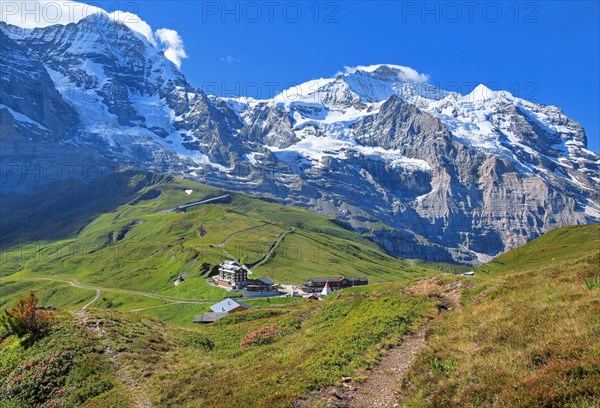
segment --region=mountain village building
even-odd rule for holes
[[[265,277],[263,277],[256,279],[249,279],[246,287],[243,291],[243,297],[259,297],[278,296],[282,294],[278,289],[277,285],[269,279]]]
[[[225,313],[229,314],[234,312],[246,310],[251,308],[251,306],[245,303],[229,298],[227,298],[211,306],[210,308],[213,312],[218,313]]]
[[[305,282],[300,288],[302,290],[307,293],[315,293],[322,292],[326,285],[331,291],[357,286],[368,285],[368,278],[352,277],[336,277],[334,278],[312,278]]]
[[[243,302],[228,298],[215,304],[210,307],[213,312],[206,312],[201,315],[196,315],[194,319],[194,323],[211,323],[229,314],[246,310],[253,307]]]
[[[241,265],[235,261],[225,261],[218,267],[219,274],[212,279],[214,283],[220,286],[225,286],[235,290],[237,289],[241,289],[247,286],[248,282],[248,274],[251,273],[245,265]]]

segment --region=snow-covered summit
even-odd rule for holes
[[[432,86],[427,83],[428,76],[419,73],[411,68],[397,65],[385,64],[378,64],[369,66],[346,67],[345,72],[340,72],[331,78],[322,78],[308,81],[285,90],[273,98],[275,102],[285,104],[293,104],[299,102],[307,104],[319,104],[332,108],[338,107],[343,108],[354,103],[375,103],[384,101],[393,95],[405,95],[425,96],[432,99],[438,99],[449,94]]]
[[[415,69],[405,66],[390,64],[373,64],[375,65],[348,67],[345,67],[344,74],[353,74],[359,71],[370,73],[377,73],[382,76],[388,76],[390,79],[419,82],[427,82],[429,78],[428,74],[423,74],[416,71]]]
[[[509,91],[493,90],[481,84],[466,94],[445,91],[429,84],[427,76],[407,67],[390,64],[378,64],[367,66],[348,67],[332,77],[311,80],[285,90],[269,100],[238,99],[228,100],[228,104],[240,115],[241,120],[246,121],[255,109],[274,108],[285,111],[290,118],[292,127],[300,140],[308,134],[339,139],[354,140],[352,126],[363,118],[377,115],[384,103],[392,97],[397,97],[440,119],[448,128],[456,139],[472,147],[510,159],[525,171],[538,160],[535,156],[549,156],[561,165],[558,157],[569,157],[574,151],[574,147],[584,148],[586,142],[585,133],[579,125],[567,117],[559,108],[533,103],[514,96]],[[515,127],[514,120],[521,122],[520,131]],[[520,158],[514,155],[520,151]]]
[[[174,30],[163,28],[154,31],[150,25],[137,15],[129,11],[117,10],[110,12],[93,5],[68,0],[62,1],[33,0],[31,1],[11,4],[9,9],[0,12],[0,23],[4,23],[10,27],[7,31],[8,35],[17,40],[19,36],[29,36],[28,31],[50,27],[65,26],[77,24],[83,20],[90,22],[100,22],[106,20],[116,23],[113,27],[120,25],[125,26],[139,37],[143,37],[151,45],[164,53],[166,57],[179,67],[181,63],[181,59],[186,57],[181,37]]]
[[[536,104],[481,85],[464,94],[446,91],[429,84],[427,76],[405,66],[384,64],[347,68],[329,78],[315,79],[287,89],[271,99],[209,97],[188,83],[166,51],[126,24],[101,13],[74,22],[43,27],[19,27],[0,22],[2,80],[17,86],[0,86],[0,112],[4,140],[19,146],[15,153],[28,158],[52,144],[63,153],[69,148],[88,149],[104,160],[189,177],[227,189],[257,193],[345,219],[357,230],[371,233],[372,238],[396,255],[443,261],[475,261],[513,247],[542,232],[561,225],[597,221],[600,216],[600,197],[593,187],[599,181],[600,157],[586,149],[585,131],[556,107]],[[40,83],[55,95],[39,103],[34,97]],[[160,32],[163,40],[178,43],[173,33]],[[392,229],[378,229],[381,220]]]

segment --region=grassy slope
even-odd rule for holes
[[[125,408],[134,406],[129,394],[118,375],[116,367],[99,342],[80,323],[73,314],[66,312],[58,312],[50,334],[30,345],[26,340],[21,341],[13,336],[6,337],[6,333],[0,332],[0,408],[24,408],[34,406],[52,407],[57,406],[95,408],[116,406]]]
[[[0,383],[4,387],[24,364],[48,353],[61,354],[76,347],[78,351],[70,372],[56,379],[62,389],[76,388],[60,398],[70,406],[101,407],[113,402],[115,406],[126,407],[140,400],[126,388],[128,383],[140,387],[140,394],[148,394],[155,406],[266,407],[288,406],[310,391],[335,382],[344,376],[357,375],[375,362],[380,348],[395,341],[398,336],[422,322],[425,317],[436,312],[431,300],[405,293],[403,283],[391,283],[346,290],[321,301],[303,301],[265,308],[261,307],[229,316],[212,325],[197,326],[195,330],[179,329],[141,315],[96,309],[86,312],[86,329],[82,328],[83,315],[65,312],[48,336],[27,349],[14,337],[0,338]],[[240,342],[245,335],[267,325],[276,325],[288,329],[272,343],[241,349]],[[104,388],[89,389],[91,383],[104,377]],[[102,331],[95,328],[100,321]]]
[[[84,315],[65,312],[47,337],[27,349],[17,339],[0,334],[0,386],[5,387],[23,365],[49,353],[72,355],[67,371],[55,379],[66,392],[61,398],[70,406],[132,406],[146,393],[156,406],[252,406],[261,407],[288,406],[312,390],[334,383],[344,376],[358,376],[376,362],[379,350],[396,341],[399,336],[435,314],[435,300],[406,292],[407,281],[371,285],[338,292],[322,302],[300,301],[277,305],[257,299],[253,310],[229,316],[212,325],[196,327],[192,330],[175,327],[139,314],[93,309]],[[417,358],[403,390],[405,406],[523,406],[558,406],[593,407],[600,382],[600,308],[599,283],[597,225],[556,230],[538,240],[538,254],[551,248],[555,256],[540,267],[534,255],[528,258],[535,266],[516,270],[514,264],[490,273],[477,273],[463,294],[463,307],[438,320],[428,334],[429,348]],[[268,324],[289,328],[273,343],[241,349],[240,342],[245,335]],[[574,238],[572,251],[555,249],[567,245],[571,238],[558,240],[559,236]],[[189,310],[190,305],[176,305],[180,312]],[[14,399],[4,406],[21,406]],[[163,314],[168,308],[151,309]],[[451,281],[458,278],[446,275],[445,280]]]
[[[169,178],[169,176],[157,175],[149,173],[130,171],[124,171],[100,176],[87,183],[72,180],[37,186],[35,194],[0,193],[0,227],[2,231],[0,235],[0,244],[5,245],[43,240],[56,240],[76,233],[80,227],[100,215],[128,202],[136,197],[141,189]]]
[[[575,226],[560,228],[543,235],[536,239],[514,250],[510,251],[479,267],[477,271],[486,274],[494,274],[531,269],[585,256],[600,249],[600,227],[596,224],[585,226]]]
[[[255,269],[256,276],[268,276],[276,282],[298,284],[310,277],[345,275],[368,276],[372,282],[403,280],[433,272],[426,264],[404,261],[387,255],[375,244],[356,232],[345,229],[331,218],[298,208],[286,206],[240,194],[231,193],[232,199],[229,204],[206,204],[191,208],[184,213],[165,213],[159,211],[173,208],[184,203],[222,194],[221,190],[186,180],[167,178],[154,178],[145,174],[128,173],[119,178],[118,191],[129,191],[136,186],[142,186],[138,196],[151,191],[160,191],[160,196],[152,199],[130,201],[94,218],[74,234],[60,240],[38,241],[4,249],[0,255],[0,305],[11,304],[27,290],[36,290],[44,305],[79,308],[87,301],[94,297],[96,287],[101,288],[102,296],[94,306],[128,311],[149,308],[142,312],[187,325],[192,315],[204,307],[193,304],[176,304],[167,300],[148,297],[143,294],[157,294],[171,298],[211,302],[225,297],[227,293],[221,289],[208,286],[205,280],[211,270],[228,256],[217,246],[230,235],[248,228],[258,227],[233,236],[224,248],[242,261],[257,262],[284,231],[288,232],[270,258]],[[180,273],[187,279],[176,288],[172,283]],[[72,287],[69,282],[78,282],[88,288],[82,289]],[[185,194],[186,189],[194,190],[192,194]],[[51,284],[41,278],[55,280]],[[60,300],[58,294],[64,293],[65,297]]]
[[[463,293],[463,308],[447,315],[428,333],[429,349],[417,359],[404,388],[404,405],[410,407],[514,406],[519,407],[545,406],[597,407],[600,396],[600,241],[600,225],[562,228],[551,232],[517,250],[510,252],[479,268],[470,288]]]

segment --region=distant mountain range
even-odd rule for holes
[[[74,24],[26,29],[0,22],[0,117],[3,196],[34,191],[37,183],[58,178],[76,177],[84,180],[92,169],[109,169],[115,164],[181,176],[231,190],[253,193],[340,218],[390,252],[401,257],[475,264],[522,244],[548,230],[564,225],[594,223],[600,221],[600,155],[588,150],[585,130],[556,107],[529,102],[504,91],[492,91],[481,84],[467,95],[437,89],[411,68],[394,65],[377,65],[349,68],[332,78],[312,80],[267,100],[213,97],[192,86],[172,62],[144,36],[103,14],[94,14]],[[9,217],[17,211],[7,203],[1,215]]]

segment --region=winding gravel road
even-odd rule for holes
[[[82,310],[85,310],[92,304],[100,297],[101,291],[98,289],[96,289],[96,294],[94,298],[88,303],[82,307]]]

